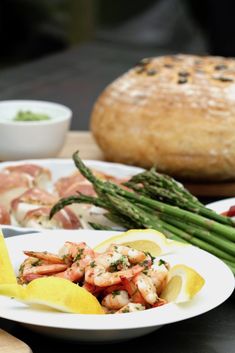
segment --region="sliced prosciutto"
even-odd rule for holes
[[[0,205],[0,224],[3,225],[11,225],[11,221],[10,214],[6,208],[2,205]]]
[[[96,194],[92,184],[78,171],[67,177],[63,177],[58,180],[55,184],[55,189],[59,196],[62,197],[67,197],[72,195],[76,195],[79,192],[86,195],[91,196],[95,196]],[[107,174],[93,170],[93,174],[97,177],[103,180],[108,180],[113,182],[117,184],[120,184],[128,180],[127,178],[123,179],[119,179]]]
[[[18,223],[21,224],[27,212],[31,210],[37,209],[42,206],[48,206],[51,208],[58,200],[58,198],[54,195],[44,190],[34,187],[36,188],[30,188],[17,198],[12,201],[11,203],[11,207],[12,213]]]
[[[42,207],[28,211],[22,221],[22,225],[25,227],[43,229],[59,229],[57,228],[66,229],[78,229],[82,227],[79,220],[75,213],[71,209],[67,207],[60,211],[56,214],[54,216],[50,221],[49,216],[51,207]]]
[[[32,184],[31,182],[25,174],[21,174],[14,172],[13,172],[9,174],[4,173],[0,173],[0,204],[4,206],[9,210],[10,206],[12,200],[18,197],[33,185]]]
[[[78,192],[80,192],[86,195],[93,196],[96,194],[91,183],[86,179],[83,176],[80,172],[75,172],[75,173],[67,177],[63,177],[58,180],[55,184],[55,189],[59,196],[62,197],[67,197],[73,195],[74,195]]]
[[[23,165],[18,165],[6,167],[3,171],[6,173],[17,173],[22,174],[28,177],[31,182],[32,186],[36,186],[45,189],[47,186],[48,182],[52,181],[51,180],[51,173],[49,169],[33,164],[21,164]]]

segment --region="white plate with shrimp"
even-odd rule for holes
[[[214,256],[198,248],[191,246],[178,247],[173,253],[160,257],[172,266],[176,264],[185,264],[195,269],[205,280],[205,284],[199,293],[190,301],[180,304],[168,303],[162,306],[142,311],[122,314],[104,315],[92,315],[70,314],[46,310],[39,310],[28,306],[13,299],[0,296],[0,317],[20,323],[37,332],[56,337],[80,341],[86,341],[93,342],[98,341],[103,342],[124,340],[144,335],[158,329],[165,324],[169,324],[191,318],[206,312],[216,307],[225,301],[232,293],[234,289],[234,276],[228,267],[220,260]],[[7,238],[6,240],[12,263],[17,274],[20,265],[25,258],[23,250],[46,251],[56,253],[66,241],[71,241],[76,242],[85,241],[88,245],[92,247],[104,240],[117,233],[114,232],[86,230],[70,231],[63,231],[61,230],[56,232],[44,231],[40,234],[30,234]],[[222,279],[222,284],[221,286],[218,279]]]

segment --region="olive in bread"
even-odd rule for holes
[[[109,85],[98,98],[94,106],[91,117],[91,130],[98,144],[101,148],[107,160],[140,166],[148,168],[156,164],[157,170],[182,179],[201,180],[235,180],[235,60],[231,58],[185,55],[174,55],[144,59],[133,68]]]

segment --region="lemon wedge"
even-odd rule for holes
[[[204,278],[197,272],[193,269],[187,266],[182,264],[178,264],[170,269],[169,274],[169,280],[165,288],[161,294],[160,297],[167,300],[168,302],[172,302],[179,303],[186,302],[190,300],[200,291],[203,286],[205,282]]]
[[[11,284],[17,283],[17,282],[13,267],[11,263],[9,255],[5,241],[4,237],[1,231],[0,232],[0,284],[3,283],[13,283]]]
[[[132,247],[138,250],[143,251],[149,252],[153,256],[157,256],[169,253],[173,251],[177,248],[183,246],[188,246],[187,244],[167,239],[163,234],[155,230],[146,229],[142,230],[130,230],[121,234],[111,237],[97,245],[94,250],[98,252],[104,252],[110,245],[114,243],[116,244],[120,244]]]
[[[96,297],[83,288],[63,278],[51,277],[42,277],[31,281],[28,285],[24,286],[17,284],[0,284],[0,295],[14,298],[21,301],[30,306],[36,306],[39,308],[43,306],[52,308],[60,311],[69,313],[92,314],[104,314],[103,310]]]

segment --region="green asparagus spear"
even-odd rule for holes
[[[125,190],[117,185],[110,182],[111,181],[106,182],[102,181],[95,177],[91,171],[85,165],[79,157],[77,152],[73,153],[73,157],[75,164],[80,171],[93,185],[98,194],[120,195],[128,199],[153,208],[160,212],[173,216],[187,222],[187,221],[198,225],[222,235],[230,240],[235,241],[235,228],[228,226],[194,213],[181,209],[178,207],[169,205],[159,201],[150,199],[150,198]]]

